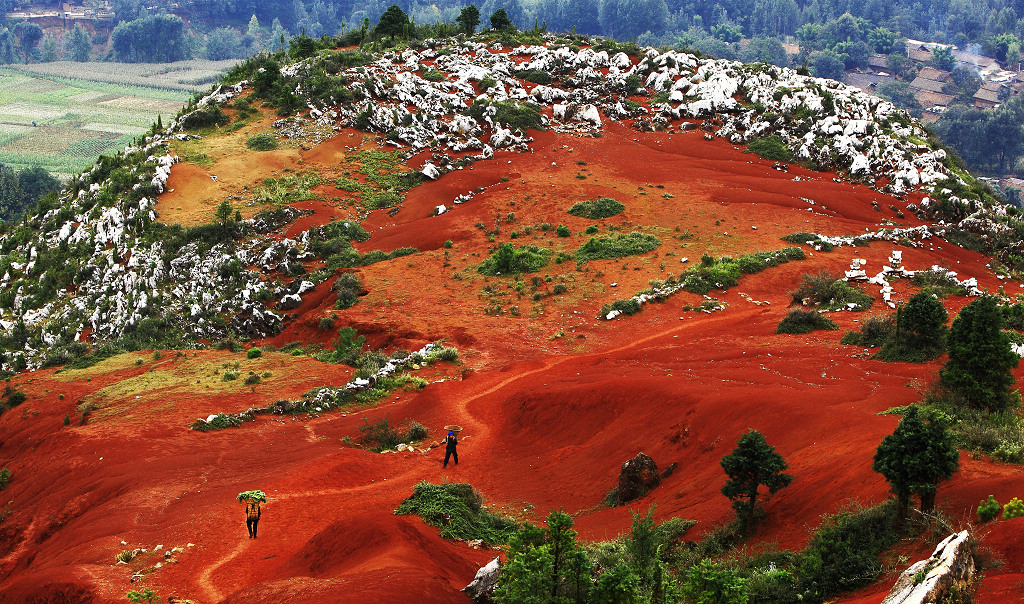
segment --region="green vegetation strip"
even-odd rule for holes
[[[626,300],[620,300],[601,306],[600,317],[610,319],[620,314],[632,315],[640,311],[643,304],[652,301],[662,301],[681,290],[704,295],[714,288],[724,289],[737,285],[741,274],[753,274],[793,260],[803,260],[806,256],[801,248],[790,247],[771,252],[758,252],[735,258],[724,256],[718,259],[706,254],[702,257],[700,265],[694,266],[683,273],[677,278],[671,277],[665,281],[654,281],[650,289],[644,290]]]
[[[395,511],[396,515],[417,514],[428,524],[441,529],[441,536],[447,539],[468,540],[481,539],[487,545],[506,544],[519,525],[513,519],[496,515],[483,508],[481,496],[467,483],[449,483],[438,485],[422,482],[415,486],[413,494],[402,502]]]

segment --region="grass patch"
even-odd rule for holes
[[[276,137],[271,134],[264,133],[251,136],[246,140],[246,146],[250,149],[257,151],[269,151],[277,149],[278,145]]]
[[[525,131],[530,129],[543,130],[543,120],[538,106],[530,102],[522,103],[513,100],[493,102],[486,100],[476,99],[469,110],[470,116],[479,121],[483,120],[485,112],[489,106],[494,108],[493,121],[504,125],[510,128]]]
[[[618,235],[613,237],[597,238],[592,238],[578,249],[575,255],[578,264],[583,264],[591,260],[604,259],[612,259],[629,256],[644,254],[658,248],[661,244],[660,240],[652,235],[636,232],[626,235]]]
[[[277,205],[316,199],[316,195],[312,192],[312,188],[324,183],[324,180],[316,173],[300,173],[298,174],[282,176],[278,178],[267,178],[254,188],[254,199],[260,203]]]
[[[623,204],[612,198],[606,197],[598,197],[597,199],[578,202],[569,208],[568,213],[575,216],[593,220],[606,218],[617,215],[624,211],[625,207]]]
[[[793,309],[787,315],[778,325],[775,333],[780,334],[804,334],[819,330],[837,330],[838,326],[830,319],[815,311],[806,311],[799,309]]]
[[[396,515],[417,514],[428,524],[441,529],[441,536],[446,539],[465,540],[481,539],[486,545],[496,545],[506,543],[519,526],[515,520],[489,512],[482,506],[482,497],[467,483],[449,483],[438,485],[422,482],[414,487],[413,494],[402,502],[395,511]]]

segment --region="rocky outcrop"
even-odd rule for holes
[[[461,590],[475,603],[478,604],[490,604],[493,600],[493,594],[501,575],[501,563],[500,558],[496,557],[486,565],[478,570],[472,582]]]
[[[651,457],[642,452],[635,457],[623,463],[620,472],[617,495],[617,504],[622,505],[639,498],[660,484],[661,478],[656,464]]]
[[[938,544],[930,558],[915,563],[903,572],[887,597],[883,600],[883,604],[921,604],[945,601],[951,594],[958,593],[965,596],[973,591],[977,577],[970,543],[971,539],[966,530],[949,536]]]

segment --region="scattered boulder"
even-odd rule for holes
[[[969,533],[965,530],[951,535],[938,544],[930,558],[919,561],[908,568],[903,572],[887,597],[883,600],[883,604],[922,604],[935,602],[948,601],[952,594],[957,593],[964,597],[972,592],[977,581],[976,570],[972,553]]]
[[[499,557],[496,557],[486,565],[478,570],[472,582],[461,590],[475,603],[478,604],[489,604],[493,602],[493,594],[501,575],[501,562]]]
[[[621,505],[637,499],[659,485],[661,480],[656,463],[651,457],[642,452],[634,458],[622,463],[618,484],[617,499],[617,504]]]

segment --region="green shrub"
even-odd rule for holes
[[[543,129],[543,119],[538,106],[530,102],[522,103],[513,100],[493,102],[477,99],[469,109],[469,114],[477,120],[483,120],[485,108],[492,105],[495,109],[493,121],[504,125],[510,128],[525,131],[529,129]]]
[[[825,517],[806,548],[801,554],[797,573],[801,578],[797,590],[813,601],[822,601],[839,592],[851,591],[874,581],[883,569],[878,559],[879,554],[897,541],[899,535],[892,529],[895,517],[895,500],[890,500],[872,508],[851,507]]]
[[[872,315],[862,322],[860,332],[847,332],[843,337],[840,343],[856,345],[864,347],[880,347],[893,338],[895,333],[895,315]]]
[[[258,358],[262,356],[262,349],[255,347],[249,349],[246,354],[247,359],[254,359]]]
[[[837,330],[838,326],[830,319],[815,311],[806,311],[799,309],[793,309],[787,315],[778,325],[776,329],[776,334],[805,334],[817,330]]]
[[[945,347],[947,332],[945,325],[948,316],[943,305],[930,294],[918,293],[908,303],[899,307],[896,314],[892,337],[885,342],[880,352],[874,357],[887,361],[924,362],[938,357]]]
[[[506,543],[517,528],[517,523],[512,519],[496,515],[483,508],[481,496],[470,485],[463,483],[449,483],[438,485],[422,482],[414,487],[413,494],[402,502],[395,511],[396,515],[415,514],[421,516],[427,524],[441,529],[441,536],[446,539],[465,541],[481,538],[486,545],[494,545]]]
[[[873,302],[872,297],[840,280],[835,275],[823,270],[816,274],[805,274],[798,288],[791,293],[794,302],[801,303],[808,301],[826,310],[837,310],[847,308],[849,304],[855,305],[851,310],[864,310],[871,306]]]
[[[514,73],[516,77],[533,83],[546,85],[551,83],[553,81],[551,76],[548,72],[538,69],[533,69],[531,70],[521,70]]]
[[[202,420],[195,421],[188,425],[194,430],[203,432],[219,430],[240,426],[243,422],[240,417],[223,413],[220,413],[209,422]],[[86,418],[83,414],[83,420]]]
[[[364,417],[362,423],[359,427],[360,432],[359,443],[364,447],[377,452],[394,449],[397,445],[402,443],[402,436],[398,431],[397,426],[392,423],[389,417],[383,417],[372,423],[368,418]]]
[[[979,506],[977,512],[980,522],[986,522],[991,520],[998,516],[1001,507],[993,495],[989,495],[987,501],[982,501]]]
[[[16,390],[11,390],[9,385],[8,385],[5,392],[6,398],[6,403],[9,408],[13,408],[23,403],[27,397],[24,392]]]
[[[567,292],[567,287],[564,283],[560,283],[555,285],[552,289],[552,293],[556,295],[560,295]]]
[[[444,249],[449,249],[453,247],[453,243],[452,240],[448,239],[443,244]]]
[[[257,151],[268,151],[275,150],[278,145],[276,137],[271,134],[264,133],[250,136],[246,141],[246,146],[251,149]]]
[[[478,267],[478,273],[494,276],[498,275],[515,274],[535,272],[547,265],[551,251],[533,246],[523,246],[517,249],[510,243],[505,243]]]
[[[558,226],[555,230],[558,237],[566,238],[571,236],[571,231],[566,226],[562,225],[558,225]]]
[[[593,220],[606,218],[620,214],[626,208],[623,204],[612,198],[606,197],[599,197],[593,200],[577,202],[569,208],[568,213],[574,216],[585,218]]]
[[[198,109],[180,119],[181,128],[190,130],[206,128],[210,128],[226,124],[231,120],[218,106],[210,106],[204,109]]]
[[[222,381],[226,382],[229,381],[235,381],[238,377],[238,373],[233,371],[226,370],[222,375]]]
[[[363,287],[360,279],[358,275],[350,272],[345,272],[334,283],[331,289],[335,291],[337,295],[335,304],[335,308],[340,309],[345,309],[353,306],[359,301],[359,296],[363,291]]]
[[[801,232],[783,236],[781,239],[790,243],[803,244],[816,247],[825,252],[831,252],[835,248],[832,244],[822,240],[819,235],[812,233]]]
[[[641,312],[642,306],[639,301],[633,298],[623,300],[617,300],[610,304],[603,305],[599,312],[600,317],[605,317],[612,311],[618,311],[627,315],[633,315]]]
[[[740,576],[737,570],[724,564],[720,564],[708,559],[705,559],[687,569],[682,581],[682,592],[687,601],[696,602],[704,602],[720,604],[746,604],[748,597],[747,579]]]
[[[250,373],[244,381],[244,384],[249,385],[253,385],[261,383],[261,379],[259,375],[254,373]]]
[[[764,138],[754,140],[748,143],[747,150],[749,152],[755,153],[765,159],[775,161],[790,162],[794,159],[792,153],[780,135],[772,135]]]
[[[602,259],[613,259],[627,256],[643,254],[652,251],[661,245],[660,239],[652,235],[636,232],[626,235],[617,235],[613,237],[597,238],[592,238],[577,250],[575,257],[578,263],[582,264],[591,260]]]
[[[66,414],[63,419],[63,425],[65,426],[69,426],[71,422],[69,414]]]
[[[161,598],[150,588],[146,588],[142,591],[132,590],[127,592],[126,596],[129,601],[138,604],[159,604]]]
[[[1020,499],[1015,497],[1010,500],[1003,508],[1003,520],[1009,520],[1017,517],[1024,516],[1024,503]]]
[[[405,439],[406,442],[414,442],[421,441],[427,438],[428,434],[427,428],[421,424],[415,421],[411,421]]]
[[[9,485],[11,475],[11,471],[5,467],[0,470],[0,491],[5,490]]]

